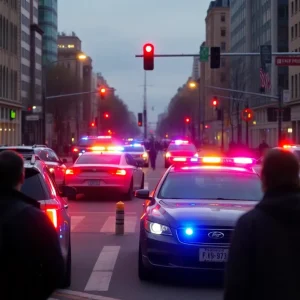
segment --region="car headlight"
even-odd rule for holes
[[[145,220],[145,229],[149,232],[153,234],[160,235],[172,235],[172,233],[169,227],[168,226],[153,222],[152,222]]]

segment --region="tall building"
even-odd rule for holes
[[[0,145],[16,145],[21,143],[21,112],[22,104],[20,98],[20,35],[20,2],[16,0],[11,1],[0,1]]]
[[[289,86],[290,96],[291,114],[292,128],[290,129],[292,136],[293,141],[298,144],[300,143],[300,67],[294,66],[289,67]],[[300,2],[293,0],[289,0],[289,52],[300,52]]]
[[[200,64],[199,57],[194,57],[193,60],[192,72],[191,76],[192,80],[198,80],[200,77]]]
[[[22,0],[21,3],[21,98],[23,106],[22,121],[22,140],[24,144],[31,144],[39,142],[42,143],[43,129],[42,123],[43,123],[41,110],[42,106],[42,36],[43,32],[38,25],[38,0]],[[31,109],[35,106],[35,111]]]
[[[57,21],[57,8],[58,10],[57,0],[39,0],[39,24],[43,31],[44,31],[42,47],[43,51],[43,64],[46,65],[53,62],[57,60],[57,52],[58,54],[57,47],[58,30]]]
[[[206,25],[206,37],[205,46],[210,47],[220,47],[222,52],[229,52],[230,46],[230,14],[229,1],[217,0],[210,3],[205,21]],[[203,133],[203,139],[207,142],[216,144],[221,146],[222,142],[222,122],[218,118],[216,110],[212,106],[212,98],[216,96],[219,98],[219,108],[224,111],[225,127],[224,125],[223,143],[226,148],[228,144],[228,116],[230,115],[228,102],[228,92],[221,91],[205,88],[204,110],[205,114],[204,118],[207,128]],[[219,69],[211,69],[209,63],[205,63],[205,76],[200,78],[203,81],[205,86],[212,86],[224,88],[229,88],[230,82],[228,74],[228,70],[230,66],[230,60],[227,58],[221,58],[221,64]]]
[[[231,0],[231,52],[260,52],[260,45],[271,45],[273,52],[288,52],[288,0]],[[240,118],[240,111],[244,108],[245,101],[248,102],[250,107],[254,110],[255,118],[249,125],[249,141],[250,147],[257,147],[265,139],[270,146],[277,146],[278,134],[277,122],[267,122],[267,107],[270,106],[270,99],[263,97],[250,97],[243,94],[237,94],[233,96],[240,99],[233,103],[236,112],[235,119],[233,140],[245,142],[245,122],[238,121]],[[260,56],[254,57],[236,57],[232,59],[231,85],[233,89],[259,93],[261,85],[260,80],[260,69],[261,65]],[[266,71],[270,78],[270,90],[265,91],[267,94],[278,95],[279,89],[288,89],[288,67],[277,67],[273,58],[272,63],[266,66]],[[287,133],[290,122],[283,123],[283,131]]]

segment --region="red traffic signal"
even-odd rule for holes
[[[93,127],[95,127],[95,122],[91,122],[90,126]]]
[[[149,71],[154,70],[154,48],[153,44],[148,43],[143,46],[143,54],[144,66],[144,70],[145,70]]]
[[[190,118],[186,118],[185,121],[186,123],[190,123]]]
[[[106,89],[104,88],[100,88],[100,92],[99,90],[101,99],[104,99],[106,94]]]
[[[245,108],[242,112],[242,119],[246,122],[251,121],[253,119],[254,115],[254,114],[253,110],[249,108]]]
[[[218,101],[215,97],[214,99],[213,97],[212,102],[213,107],[217,107],[218,105]]]
[[[109,118],[109,114],[108,113],[104,113],[104,118]]]

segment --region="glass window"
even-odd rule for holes
[[[22,184],[21,192],[22,192],[29,197],[30,197],[38,201],[41,200],[46,200],[47,198],[47,194],[42,184],[41,179],[42,181],[42,177],[36,170],[30,169],[26,169],[25,172],[25,180],[23,186]]]
[[[144,147],[130,146],[125,146],[124,148],[124,152],[143,152],[145,151]]]
[[[91,155],[87,155],[89,154],[80,156],[79,157],[75,163],[75,165],[86,164],[120,164],[121,156],[122,155],[111,155],[107,154]]]
[[[197,151],[195,146],[193,144],[183,145],[179,145],[173,144],[168,147],[168,151],[190,151],[195,152]]]
[[[158,197],[166,199],[202,199],[239,200],[260,201],[263,195],[261,188],[261,183],[259,178],[256,174],[230,173],[212,171],[210,172],[204,172],[198,173],[194,172],[170,173],[161,187]]]

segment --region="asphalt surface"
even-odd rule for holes
[[[134,198],[132,202],[125,202],[125,233],[122,237],[115,235],[115,204],[123,199],[111,199],[107,197],[100,199],[86,199],[78,196],[78,199],[69,203],[69,210],[72,220],[72,284],[68,290],[60,290],[54,293],[51,299],[78,299],[111,300],[115,299],[126,300],[182,300],[192,299],[215,300],[222,299],[221,279],[214,275],[210,278],[202,274],[159,274],[153,282],[140,282],[137,272],[139,229],[138,225],[142,210],[143,200]],[[146,177],[145,188],[154,189],[158,181],[164,172],[162,153],[157,158],[157,170],[148,169],[144,170]]]

